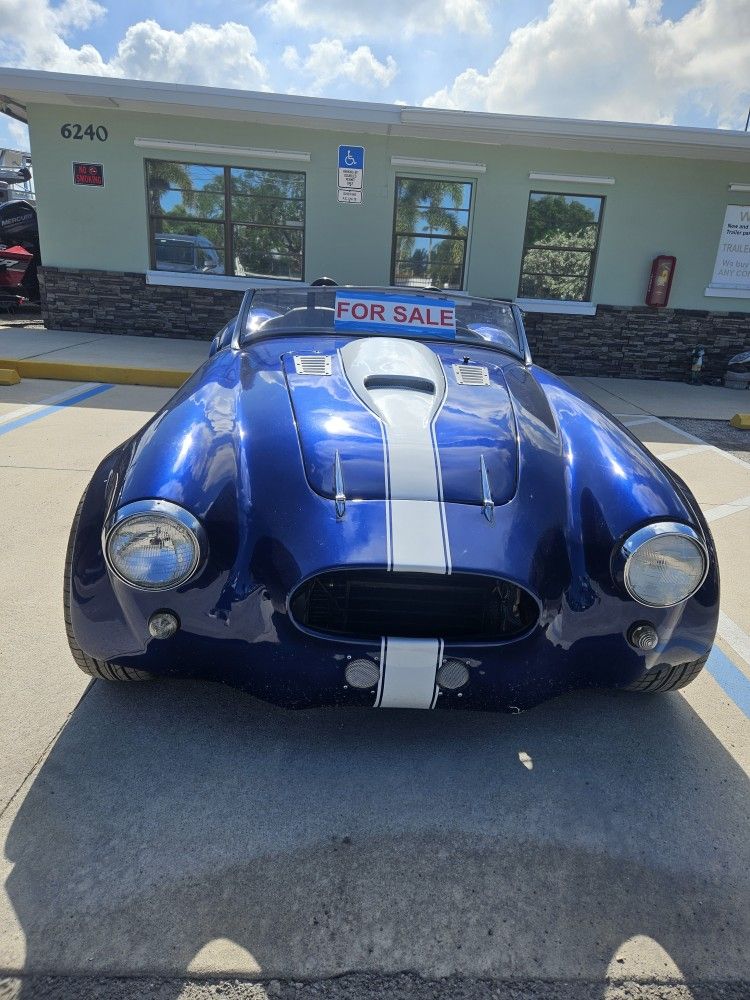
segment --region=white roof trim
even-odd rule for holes
[[[529,174],[529,180],[538,180],[542,181],[579,184],[611,185],[615,185],[615,178],[607,176],[593,176],[566,174],[547,173],[531,171]]]
[[[455,161],[394,155],[391,158],[391,165],[397,167],[408,167],[429,170],[436,172],[457,172],[469,174],[484,174],[487,170],[486,164],[478,162]]]
[[[242,147],[231,145],[220,145],[205,143],[135,137],[134,146],[145,148],[178,151],[185,151],[197,154],[214,154],[230,156],[237,156],[267,159],[310,162],[312,153],[303,151]]]
[[[94,76],[84,76],[0,67],[0,110],[6,105],[16,117],[25,118],[26,106],[35,103],[119,108],[127,111],[213,118],[226,120],[266,122],[316,129],[349,130],[363,134],[379,134],[482,143],[492,145],[507,144],[555,148],[746,161],[750,146],[750,134],[726,130],[469,112],[317,98]]]
[[[733,182],[728,185],[730,191],[745,192],[750,192],[750,183],[745,183]]]

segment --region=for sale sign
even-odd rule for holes
[[[103,164],[98,164],[73,162],[73,176],[74,184],[92,187],[104,187]]]
[[[407,295],[386,295],[377,292],[336,292],[335,302],[334,327],[339,330],[366,331],[378,333],[396,332],[405,335],[423,334],[451,339],[455,338],[456,322],[454,301]]]

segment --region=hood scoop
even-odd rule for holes
[[[465,346],[429,345],[404,338],[373,337],[353,338],[332,355],[284,355],[284,368],[294,413],[306,475],[312,490],[338,503],[338,515],[355,500],[414,500],[472,504],[482,509],[489,522],[497,507],[509,501],[515,493],[517,476],[517,440],[514,414],[501,366],[482,351],[483,364],[464,362]]]

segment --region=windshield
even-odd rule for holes
[[[482,342],[516,354],[523,353],[513,312],[509,304],[489,299],[472,298],[458,294],[451,295],[429,290],[422,292],[413,289],[332,287],[271,287],[254,290],[241,340],[277,334],[310,332],[399,336],[415,339],[441,339],[476,344]]]

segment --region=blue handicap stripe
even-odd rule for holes
[[[59,402],[48,406],[0,426],[0,436],[45,417],[65,407],[69,407],[113,388],[113,384],[101,384],[93,387]]]
[[[706,665],[708,671],[731,700],[743,711],[746,716],[750,717],[750,680],[715,644]]]

